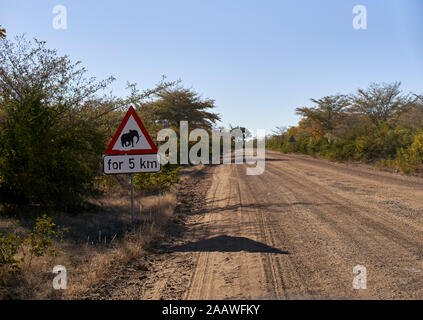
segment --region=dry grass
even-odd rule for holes
[[[67,215],[53,217],[54,221],[61,226],[71,227],[63,242],[59,246],[62,252],[56,257],[43,257],[34,259],[30,266],[27,262],[22,265],[22,275],[17,278],[7,278],[0,286],[0,298],[7,299],[73,299],[108,276],[115,266],[123,265],[145,253],[145,249],[164,234],[164,227],[172,214],[176,205],[176,191],[170,191],[161,195],[144,197],[137,193],[135,199],[135,214],[136,224],[135,228],[131,228],[130,219],[130,196],[128,188],[124,184],[111,190],[95,203],[100,209],[71,216]],[[53,290],[52,285],[53,276],[52,270],[55,265],[62,265],[66,267],[68,290]],[[4,233],[15,231],[26,233],[35,224],[33,220],[22,221],[17,225],[6,219],[0,219],[0,232]]]

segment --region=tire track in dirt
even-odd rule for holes
[[[261,295],[257,296],[257,288],[262,295],[263,289],[267,287],[266,283],[278,278],[274,275],[266,278],[265,274],[269,267],[274,269],[274,264],[270,262],[265,265],[256,262],[260,260],[260,250],[278,251],[271,247],[271,243],[267,243],[260,248],[254,248],[261,245],[256,227],[257,217],[251,214],[243,201],[245,196],[236,176],[236,166],[218,166],[216,176],[219,181],[213,181],[220,187],[218,192],[208,198],[211,205],[208,209],[206,220],[214,231],[212,235],[219,237],[225,237],[232,247],[228,247],[227,250],[217,248],[213,251],[202,252],[190,287],[185,298],[190,299],[220,299],[263,298]],[[266,295],[274,298],[278,290]],[[267,256],[277,253],[268,253]],[[266,237],[262,231],[261,236]],[[251,243],[252,247],[248,247]]]
[[[319,274],[319,270],[325,267],[325,264],[316,262],[323,259],[319,258],[324,256],[326,261],[330,261],[333,266],[335,260],[335,256],[327,256],[325,252],[320,250],[320,246],[313,246],[311,251],[304,248],[304,244],[310,243],[315,244],[325,233],[320,230],[317,233],[314,229],[310,229],[310,226],[316,227],[316,221],[311,220],[309,216],[305,215],[301,207],[301,203],[297,197],[284,188],[283,193],[274,193],[278,195],[277,199],[273,199],[272,194],[268,195],[267,200],[280,206],[274,205],[274,209],[269,209],[266,215],[271,224],[277,226],[274,229],[277,235],[275,238],[284,243],[285,247],[289,247],[292,253],[288,258],[289,263],[278,267],[282,271],[282,276],[287,277],[286,273],[294,274],[298,280],[295,282],[286,281],[288,294],[285,298],[321,298],[327,296],[324,291],[319,289],[323,277]],[[263,187],[267,185],[269,189],[276,190],[280,189],[281,176],[279,173],[273,181],[269,169],[266,174],[257,177],[258,181],[252,185],[257,186],[256,193],[260,194],[260,190],[270,190]],[[347,284],[351,286],[350,278],[346,281],[337,280],[337,287]],[[337,273],[331,277],[336,280]]]
[[[395,243],[413,251],[421,257],[421,247],[422,243],[417,240],[422,231],[419,225],[411,225],[411,222],[406,225],[400,223],[404,221],[390,221],[397,218],[391,216],[391,220],[386,215],[386,211],[375,208],[370,208],[373,212],[369,213],[369,208],[362,205],[358,203],[354,203],[349,199],[337,193],[336,194],[328,188],[308,180],[307,184],[298,182],[294,175],[290,173],[290,169],[284,170],[277,169],[278,174],[283,175],[284,179],[290,179],[288,185],[290,186],[295,184],[310,194],[309,190],[314,188],[319,190],[318,198],[334,204],[344,210],[337,210],[345,214],[349,214],[351,217],[360,221],[359,227],[364,231],[363,226],[371,226],[371,233],[377,232],[391,241],[396,240]],[[311,191],[311,197],[315,197],[315,193]]]
[[[407,269],[413,269],[413,265],[418,268],[421,264],[422,233],[414,226],[413,232],[408,228],[410,235],[403,233],[403,229],[398,220],[391,221],[384,216],[385,212],[367,208],[339,195],[334,193],[329,189],[321,185],[317,185],[305,177],[300,178],[294,164],[281,168],[272,168],[271,164],[267,167],[271,173],[272,169],[280,179],[285,181],[285,186],[299,196],[301,200],[305,200],[315,204],[309,208],[316,217],[322,221],[319,225],[330,226],[339,235],[346,240],[345,243],[350,246],[354,246],[364,253],[360,258],[357,254],[355,260],[366,260],[369,266],[378,266],[373,270],[382,274],[378,281],[379,286],[390,286],[394,295],[400,294],[406,298],[421,294],[421,290],[409,293],[399,292],[401,278],[409,282],[421,283],[422,278],[413,273],[411,278],[409,272],[403,272]],[[334,210],[329,206],[318,206],[316,203],[332,203]],[[342,248],[336,248],[337,252],[347,256],[349,251],[343,252]],[[402,267],[401,272],[397,272],[400,265]],[[384,294],[388,299],[393,296]],[[405,267],[409,263],[409,268]],[[302,192],[298,192],[301,188]]]
[[[282,276],[277,271],[281,269],[276,268],[275,264],[276,259],[274,254],[270,253],[261,254],[261,266],[262,276],[264,276],[265,282],[264,282],[267,286],[267,294],[264,295],[268,298],[279,299],[285,297],[284,290],[285,285]],[[241,211],[242,216],[246,212],[250,220],[255,222],[258,227],[254,235],[256,241],[258,241],[274,247],[275,242],[271,234],[262,212],[253,207],[253,210],[247,210]],[[241,183],[239,168],[246,170],[244,166],[239,166],[234,168],[236,173],[238,190],[239,190],[239,200],[241,208],[250,206],[256,203],[256,199],[251,192],[250,185]],[[256,261],[252,262],[249,258],[249,264],[254,265]],[[249,292],[257,288],[251,288]],[[251,279],[257,279],[257,275],[256,277]],[[247,258],[252,256],[248,255]]]

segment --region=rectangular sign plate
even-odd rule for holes
[[[141,155],[103,155],[103,169],[105,174],[121,174],[142,173],[146,173],[161,172],[160,154],[143,154]]]

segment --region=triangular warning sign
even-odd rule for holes
[[[288,142],[292,143],[296,142],[295,138],[293,137],[295,136],[291,136]]]
[[[122,122],[118,128],[109,145],[104,155],[140,154],[155,154],[159,151],[145,128],[141,120],[132,106],[131,105]]]

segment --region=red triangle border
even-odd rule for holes
[[[142,122],[132,105],[130,107],[112,139],[107,148],[104,154],[107,155],[114,155],[135,154],[157,154],[158,152],[157,146],[154,143]],[[116,142],[124,128],[129,119],[132,114],[136,122],[150,145],[151,149],[141,149],[131,150],[127,151],[113,150],[114,145],[115,146]]]

